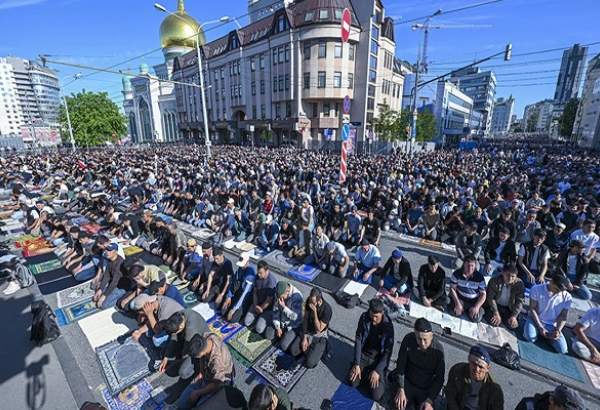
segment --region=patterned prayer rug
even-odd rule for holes
[[[253,367],[256,372],[274,386],[284,389],[288,393],[300,379],[307,370],[302,364],[302,359],[293,357],[274,346],[261,357]]]
[[[271,346],[271,341],[256,333],[248,328],[244,328],[227,341],[228,345],[232,347],[250,366]]]
[[[200,302],[196,293],[188,290],[182,292],[182,296],[185,304],[186,309],[194,306]]]
[[[294,267],[288,271],[288,275],[300,281],[307,282],[311,282],[320,272],[320,270],[314,266],[308,265],[303,264],[298,267]]]
[[[98,311],[95,303],[91,301],[91,297],[87,300],[67,307],[56,309],[55,313],[59,326],[64,326],[70,323],[78,320],[88,316]]]
[[[244,327],[239,323],[230,323],[226,321],[221,315],[216,315],[208,320],[207,323],[210,332],[215,334],[224,341],[226,341],[242,329]]]
[[[74,287],[63,290],[57,293],[57,302],[58,306],[63,308],[68,306],[75,305],[88,300],[92,298],[94,294],[94,291],[91,285],[91,281],[87,281],[78,285]]]
[[[151,395],[152,387],[148,381],[145,379],[113,396],[107,388],[103,389],[102,394],[110,410],[140,410],[144,405],[144,403],[152,399]]]
[[[150,374],[150,358],[144,347],[130,338],[129,338],[122,344],[117,341],[111,342],[96,349],[98,359],[106,380],[108,389],[111,394],[115,394],[132,385],[149,374]]]
[[[30,265],[28,267],[32,274],[37,275],[46,272],[61,268],[63,263],[58,259],[53,259],[48,261]]]

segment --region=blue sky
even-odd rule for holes
[[[600,52],[600,27],[598,23],[598,0],[505,0],[499,3],[436,18],[436,23],[447,25],[473,25],[477,27],[432,30],[429,47],[430,74],[440,74],[501,50],[506,42],[512,42],[515,56],[511,62],[505,63],[500,59],[484,64],[496,72],[498,79],[497,97],[512,95],[516,97],[516,113],[521,116],[525,105],[546,98],[552,98],[562,50],[526,56],[517,54],[541,50],[566,47],[577,42],[584,44],[599,42],[589,48],[590,57]],[[160,50],[141,58],[136,57],[158,48],[158,29],[164,15],[153,8],[153,0],[0,0],[0,55],[13,55],[34,58],[39,54],[51,54],[58,60],[94,66],[105,67],[131,59],[117,68],[136,70],[143,61],[151,65],[162,61]],[[449,10],[483,0],[383,0],[388,15],[393,16],[396,22],[397,55],[406,60],[415,61],[422,34],[411,31],[411,24],[398,24],[403,21],[433,13],[436,9]],[[240,21],[245,25],[247,0],[208,1],[204,0],[186,0],[187,11],[201,22],[216,19],[224,15],[239,17]],[[107,91],[111,97],[119,101],[121,84],[119,75],[101,73],[72,83],[64,91],[69,93],[81,90]],[[63,84],[69,83],[75,73],[86,74],[90,71],[54,65],[58,69]],[[207,27],[207,39],[214,39],[235,28],[233,24]],[[168,9],[176,9],[176,0],[161,0]]]

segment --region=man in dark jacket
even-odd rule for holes
[[[518,267],[520,275],[527,289],[537,283],[544,283],[546,274],[548,269],[548,262],[550,258],[550,252],[548,248],[544,243],[546,236],[546,232],[541,229],[536,229],[533,234],[533,241],[522,244],[519,250],[518,257]]]
[[[518,326],[518,316],[524,304],[524,284],[518,277],[518,273],[514,264],[504,265],[502,270],[502,274],[492,277],[487,286],[486,293],[486,320],[493,326],[499,326],[503,321],[507,324],[509,328],[514,329]]]
[[[459,363],[455,365],[450,369],[445,390],[448,410],[456,410],[471,409],[475,408],[479,410],[504,410],[504,402],[503,391],[499,384],[495,383],[490,376],[491,358],[486,349],[482,346],[476,345],[471,348],[469,354],[468,363]]]
[[[426,318],[420,318],[415,321],[414,331],[405,336],[401,344],[398,356],[396,368],[393,374],[393,379],[397,387],[397,391],[394,401],[397,409],[402,410],[410,409],[433,410],[435,402],[443,386],[445,371],[444,351],[442,346],[433,334],[431,324]]]
[[[537,394],[533,397],[526,397],[521,400],[515,409],[516,410],[585,410],[585,405],[580,395],[572,389],[563,385],[558,385],[554,391],[549,391],[541,394]]]
[[[586,300],[590,300],[592,297],[592,293],[586,285],[586,280],[589,268],[588,264],[585,262],[584,253],[585,248],[583,243],[579,240],[575,240],[570,242],[568,250],[562,251],[557,260],[556,264],[556,268],[567,277],[570,283],[567,290],[575,297]]]
[[[395,249],[381,271],[380,287],[383,287],[388,290],[393,297],[412,292],[413,286],[413,278],[409,261],[405,258],[399,249]]]
[[[457,262],[464,260],[465,256],[471,254],[478,260],[483,248],[481,236],[477,232],[477,225],[474,221],[469,223],[465,224],[464,230],[458,235],[455,242],[456,250],[458,257]]]
[[[418,279],[418,289],[420,302],[425,306],[430,307],[434,307],[439,310],[444,311],[449,303],[449,299],[445,290],[445,272],[440,265],[438,258],[431,254],[428,258],[428,263],[421,266],[419,270]]]
[[[485,257],[485,267],[484,272],[491,275],[500,267],[504,264],[516,263],[517,258],[515,241],[510,238],[510,233],[509,229],[505,227],[500,227],[498,233],[498,237],[492,237],[487,244],[484,255]]]
[[[501,214],[491,223],[490,228],[490,239],[498,239],[499,235],[501,229],[504,228],[508,229],[510,239],[515,240],[516,236],[516,224],[512,221],[513,213],[511,209],[508,208],[503,210]]]
[[[353,363],[349,373],[349,382],[353,387],[357,387],[362,383],[367,383],[373,399],[377,401],[381,399],[385,391],[385,384],[386,374],[393,348],[394,340],[394,327],[389,318],[385,315],[383,302],[379,299],[371,299],[369,306],[369,310],[361,315],[357,326]]]

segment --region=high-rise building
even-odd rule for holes
[[[23,136],[23,129],[36,127],[58,129],[58,115],[60,104],[58,77],[54,71],[36,62],[16,57],[5,57],[0,59],[0,135],[5,136]]]
[[[473,100],[459,89],[457,85],[448,81],[439,81],[437,85],[437,93],[433,113],[436,119],[438,128],[438,137],[442,144],[451,140],[458,142],[460,137],[470,132],[470,128],[471,122],[471,114],[473,110]]]
[[[458,85],[461,91],[473,99],[473,109],[482,113],[484,122],[483,135],[488,136],[491,131],[492,114],[494,107],[496,88],[496,79],[495,74],[491,71],[482,72],[478,67],[472,67],[461,71],[454,72],[451,76],[450,81]]]
[[[580,105],[577,114],[573,133],[580,146],[589,148],[600,149],[600,53],[589,61]]]
[[[498,133],[502,134],[509,131],[513,114],[515,100],[511,95],[508,99],[500,98],[496,101],[493,111],[491,129],[493,133]]]
[[[332,136],[339,141],[344,118],[343,101],[347,95],[352,103],[347,117],[352,124],[352,131],[360,142],[373,128],[374,120],[384,106],[400,112],[404,80],[402,65],[395,56],[394,24],[392,19],[385,16],[385,11],[379,0],[304,0],[293,2],[286,7],[202,46],[206,70],[207,108],[211,136],[223,141],[236,142],[267,138],[275,144],[292,142],[305,146]],[[202,108],[198,96],[198,91],[184,85],[176,85],[179,128],[185,133],[204,140]],[[195,50],[174,59],[173,79],[185,83],[192,82],[198,71]],[[352,19],[350,40],[343,44],[339,36],[343,8],[351,9]]]
[[[586,62],[588,48],[575,43],[573,47],[563,52],[562,60],[554,97],[555,105],[562,106],[572,99],[577,98],[581,84],[583,79],[585,62]]]
[[[547,99],[542,101],[538,103],[539,113],[538,119],[536,127],[536,132],[545,132],[549,131],[553,118],[554,102],[555,101]]]

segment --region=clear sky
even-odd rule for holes
[[[525,105],[546,98],[552,98],[562,54],[561,50],[524,56],[518,54],[570,46],[574,43],[599,43],[590,47],[589,58],[600,52],[599,0],[505,0],[499,3],[437,17],[436,24],[468,26],[464,28],[448,28],[433,30],[430,36],[429,50],[430,74],[437,75],[502,50],[506,42],[512,42],[515,57],[508,64],[499,59],[483,65],[494,70],[498,78],[497,97],[512,95],[516,98],[516,112],[520,118]],[[158,29],[164,15],[153,8],[153,0],[0,0],[0,55],[11,55],[33,58],[40,54],[53,54],[54,59],[94,66],[106,67],[132,59],[116,68],[136,71],[143,61],[151,65],[161,62],[163,56],[158,50],[141,58],[137,57],[158,48]],[[402,24],[402,21],[430,14],[438,9],[449,10],[484,0],[383,0],[388,15],[396,19],[397,56],[403,59],[415,62],[422,34],[411,30],[411,24]],[[224,15],[238,17],[242,24],[246,24],[247,0],[186,0],[187,11],[201,22],[216,19]],[[101,73],[71,83],[64,91],[69,93],[81,90],[107,91],[115,101],[120,101],[121,78],[117,75]],[[234,23],[206,27],[206,35],[210,41],[236,28]],[[62,85],[70,82],[75,73],[86,74],[90,71],[53,65],[59,72]],[[176,0],[161,0],[171,10],[176,9]]]

